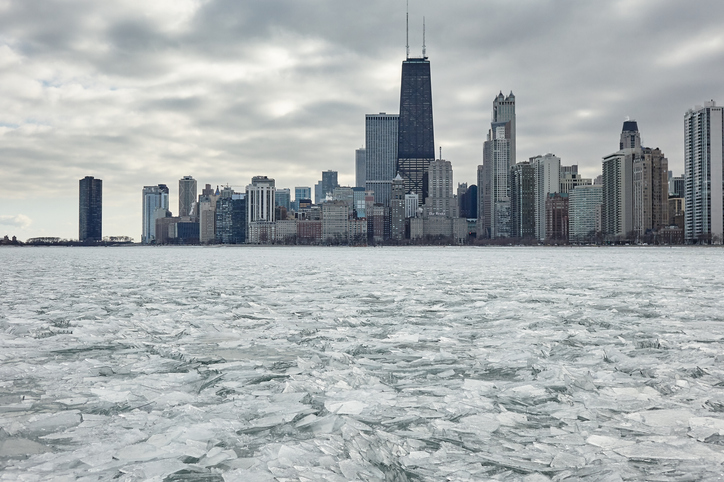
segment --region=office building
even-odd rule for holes
[[[577,166],[561,166],[561,172],[560,185],[559,192],[564,194],[569,193],[578,185],[588,185],[592,184],[592,179],[587,178],[583,178],[581,174],[571,172],[566,170],[565,168],[570,168],[572,167],[577,168]]]
[[[197,181],[191,176],[185,176],[179,180],[179,209],[178,214],[180,217],[187,216],[192,216],[192,212],[194,208],[198,191],[197,186]]]
[[[686,113],[684,122],[685,126],[684,147],[685,211],[685,239],[687,243],[702,242],[710,242],[721,243],[724,236],[724,195],[723,190],[724,110],[713,101],[705,102],[703,107],[697,106]]]
[[[397,175],[398,137],[399,116],[395,114],[379,113],[381,114],[366,114],[365,119],[365,137],[366,141],[365,152],[365,190],[374,191],[375,202],[389,207],[392,179]]]
[[[568,193],[569,197],[569,239],[573,242],[579,242],[594,241],[599,227],[600,220],[598,218],[601,209],[603,190],[602,185],[595,185],[585,184],[577,186]]]
[[[338,181],[338,172],[329,170],[322,172],[322,180],[318,184],[321,189],[319,194],[320,202],[324,202],[327,197],[331,197],[335,188],[339,186]]]
[[[360,187],[364,189],[366,181],[366,148],[360,148],[355,151],[355,187]]]
[[[412,193],[406,193],[405,196],[405,218],[413,218],[418,215],[419,205],[419,195]]]
[[[506,97],[501,93],[493,100],[493,119],[484,146],[482,172],[478,172],[482,209],[483,237],[496,238],[511,236],[509,173],[516,160],[516,138],[515,98],[512,92]]]
[[[79,181],[79,241],[84,242],[96,242],[102,240],[102,179],[96,179],[92,176],[87,176]]]
[[[396,171],[401,175],[405,184],[405,192],[418,194],[420,203],[424,203],[427,196],[427,182],[426,175],[429,164],[435,157],[430,63],[424,52],[423,47],[423,55],[419,58],[409,58],[409,48],[407,59],[402,64],[398,134],[397,161]]]
[[[216,202],[215,217],[215,234],[216,242],[220,244],[243,244],[246,240],[246,224],[247,218],[246,201],[246,197],[245,193],[236,193],[227,186],[221,191],[220,196]]]
[[[669,181],[669,196],[680,198],[684,198],[685,194],[685,182],[683,176],[672,177]]]
[[[284,208],[288,211],[292,210],[291,209],[291,190],[288,188],[283,188],[275,190],[275,206],[279,206]]]
[[[366,207],[365,199],[366,193],[365,188],[361,187],[354,187],[353,190],[353,198],[354,214],[354,218],[362,219],[366,217],[365,207]]]
[[[458,186],[458,202],[459,216],[468,219],[477,219],[477,207],[478,203],[477,186],[474,184],[467,187],[467,183],[460,183]]]
[[[155,243],[156,239],[156,220],[160,218],[170,217],[169,206],[169,188],[164,184],[160,184],[156,186],[144,186],[142,193],[142,244],[148,244]]]

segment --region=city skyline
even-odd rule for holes
[[[71,2],[35,10],[31,1],[3,3],[0,73],[2,112],[0,119],[0,232],[23,239],[36,236],[77,236],[78,179],[91,175],[104,181],[103,233],[140,238],[139,189],[145,185],[168,184],[172,201],[177,199],[177,180],[189,174],[201,184],[245,186],[254,175],[269,175],[280,187],[313,186],[322,170],[338,170],[340,185],[354,185],[354,150],[364,146],[364,114],[376,112],[398,113],[401,60],[405,60],[405,3],[379,2],[352,6],[323,3],[310,7],[289,2],[272,9],[263,4],[235,5],[217,1],[100,5],[81,7]],[[721,100],[724,40],[715,21],[724,8],[713,1],[686,7],[677,2],[601,2],[596,4],[514,5],[460,1],[450,7],[419,0],[410,4],[410,55],[418,56],[422,45],[422,18],[425,14],[435,107],[435,147],[442,146],[455,169],[455,181],[476,184],[476,166],[482,163],[482,147],[490,121],[490,104],[499,91],[514,91],[517,99],[517,161],[552,152],[566,165],[577,164],[586,178],[601,172],[601,159],[615,150],[621,122],[627,115],[639,122],[646,146],[662,148],[675,175],[683,172],[683,118],[687,110],[710,99]]]

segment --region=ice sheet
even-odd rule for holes
[[[0,250],[0,479],[180,480],[550,480],[713,479],[724,473],[724,311],[720,293],[724,283],[724,253],[721,249],[663,248],[187,248],[32,248]]]

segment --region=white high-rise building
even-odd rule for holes
[[[498,238],[511,236],[511,224],[509,173],[511,167],[516,163],[516,135],[515,98],[512,92],[506,98],[501,92],[493,101],[493,117],[490,130],[484,145],[484,152],[482,170],[482,181],[478,187],[481,197],[482,215],[479,215],[483,225],[482,237]]]
[[[170,215],[168,211],[169,205],[169,188],[164,184],[160,184],[156,186],[144,186],[142,193],[143,202],[142,244],[148,244],[156,241],[156,219],[166,217]]]
[[[393,178],[397,175],[396,167],[398,152],[398,137],[399,115],[393,114],[379,113],[381,114],[366,114],[365,119],[365,134],[366,138],[365,155],[365,190],[374,192],[375,202],[388,206],[391,196],[391,186]]]
[[[560,167],[561,159],[554,155],[550,153],[541,156],[531,157],[529,161],[534,169],[534,205],[535,227],[536,238],[540,240],[545,240],[547,236],[546,229],[546,202],[549,194],[559,192],[560,186]]]
[[[685,148],[684,165],[685,191],[685,241],[691,243],[699,241],[721,243],[724,237],[724,194],[723,190],[724,148],[724,110],[712,100],[687,112],[684,119],[685,127],[684,144]]]
[[[251,184],[246,186],[247,214],[247,242],[252,243],[263,243],[272,242],[275,237],[275,180],[271,179],[266,176],[253,176]]]

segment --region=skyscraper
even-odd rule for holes
[[[321,185],[322,189],[321,200],[323,201],[327,196],[332,194],[335,188],[339,186],[338,181],[338,172],[329,170],[322,172],[322,176]]]
[[[520,162],[511,168],[511,236],[518,238],[534,238],[536,233],[535,198],[536,174],[534,166],[529,162]]]
[[[171,216],[168,210],[169,204],[169,188],[164,184],[160,184],[156,186],[144,186],[142,193],[143,218],[142,233],[142,244],[149,244],[156,241],[156,219]]]
[[[483,222],[483,237],[497,238],[510,236],[510,200],[509,173],[516,160],[516,134],[515,97],[512,92],[506,98],[501,92],[493,101],[493,117],[487,139],[484,144],[482,179],[478,179],[483,213],[479,215]]]
[[[194,203],[196,200],[198,190],[197,187],[197,181],[191,176],[185,176],[179,180],[179,207],[178,216],[190,216],[193,208]]]
[[[397,162],[397,171],[403,179],[405,184],[405,192],[417,193],[422,204],[427,196],[428,184],[426,175],[429,164],[435,158],[430,63],[423,50],[423,56],[419,58],[407,58],[402,65]]]
[[[396,175],[398,151],[398,128],[399,116],[395,114],[379,113],[381,114],[366,114],[365,119],[365,136],[366,140],[365,155],[365,190],[374,191],[375,202],[388,206],[390,202],[392,180]]]
[[[560,158],[550,153],[543,156],[538,156],[530,158],[530,162],[534,169],[534,195],[535,231],[537,239],[543,240],[548,239],[546,215],[546,204],[549,199],[549,194],[559,192],[560,188]]]
[[[81,242],[102,240],[102,179],[96,179],[92,176],[87,176],[79,181],[79,239]]]
[[[365,188],[366,176],[366,152],[365,148],[360,148],[355,151],[355,187]]]
[[[724,236],[724,195],[723,191],[724,147],[724,110],[712,100],[687,112],[685,116],[684,155],[685,201],[685,239],[688,243],[717,241],[721,243]]]
[[[642,236],[665,227],[668,223],[668,161],[660,149],[642,148],[641,156],[635,157],[633,164],[633,228],[638,236]]]
[[[458,217],[457,203],[453,193],[453,172],[451,162],[443,159],[436,159],[429,164],[428,171],[428,197],[425,203],[425,208],[428,215],[436,215],[450,217]]]

